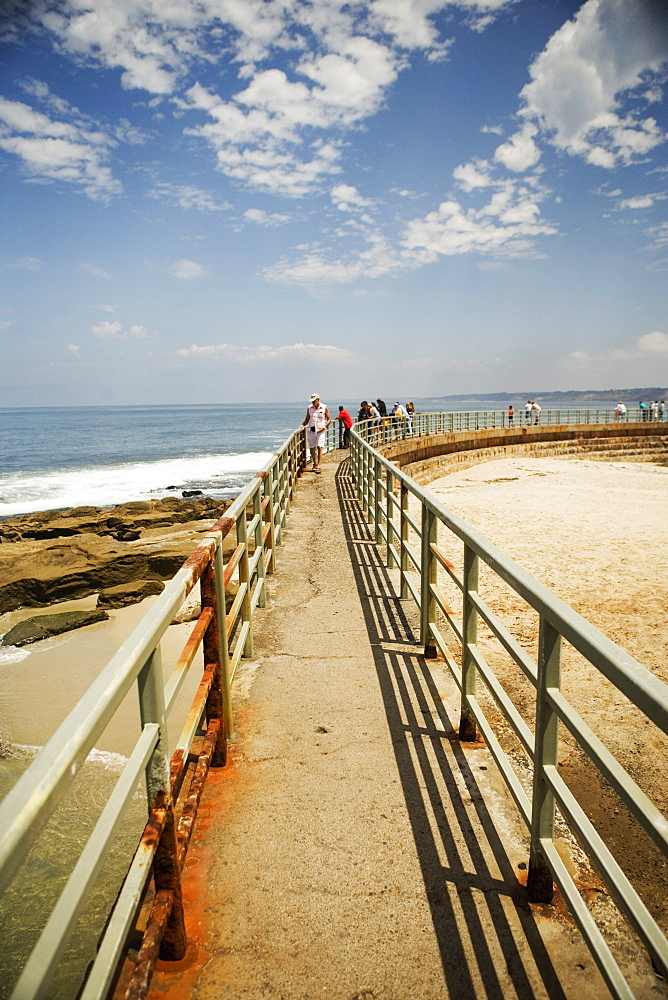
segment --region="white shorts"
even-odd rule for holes
[[[307,439],[307,446],[310,448],[314,448],[318,447],[323,448],[325,444],[325,429],[319,432],[313,431],[308,427],[306,433]]]

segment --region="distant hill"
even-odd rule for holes
[[[603,390],[536,391],[536,390],[480,394],[461,394],[437,397],[426,397],[415,400],[416,406],[423,411],[482,409],[496,409],[505,408],[511,403],[515,406],[522,406],[528,399],[537,400],[544,408],[559,409],[596,406],[601,407],[614,406],[620,399],[628,405],[636,405],[640,401],[668,399],[668,387],[656,387],[619,388]]]

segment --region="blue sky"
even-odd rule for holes
[[[668,111],[668,8],[664,0],[375,0],[365,3],[312,0],[4,0],[0,22],[0,339],[0,405],[300,401],[316,390],[329,401],[375,395],[406,398],[449,394],[663,385],[668,381]]]

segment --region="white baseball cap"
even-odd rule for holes
[[[312,402],[316,400],[316,399],[320,399],[320,398],[319,394],[315,393],[310,396],[310,401]]]

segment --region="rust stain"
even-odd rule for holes
[[[210,721],[195,771],[192,777],[188,796],[183,806],[178,826],[178,836],[179,866],[183,869],[194,827],[202,794],[216,746],[218,734],[220,727],[220,719],[216,718]]]
[[[149,850],[154,853],[163,831],[166,822],[167,814],[167,809],[159,807],[152,810],[143,832],[140,844],[141,848]]]
[[[211,531],[220,531],[221,535],[221,539],[224,539],[229,533],[235,525],[235,519],[228,516],[222,516],[212,527]]]
[[[220,825],[236,794],[236,788],[241,775],[241,752],[231,745],[227,767],[210,771],[204,789],[193,834],[182,874],[182,888],[188,945],[184,958],[176,963],[157,960],[147,1000],[184,1000],[194,994],[200,975],[209,960],[211,949],[215,946],[210,937],[209,897],[208,892],[209,871],[214,860],[212,849],[207,846],[206,833],[212,824]],[[235,727],[241,734],[248,728],[242,709]]]
[[[156,960],[172,908],[175,894],[167,890],[162,890],[157,893],[136,962],[125,996],[125,1000],[143,1000],[147,995],[151,981]]]

